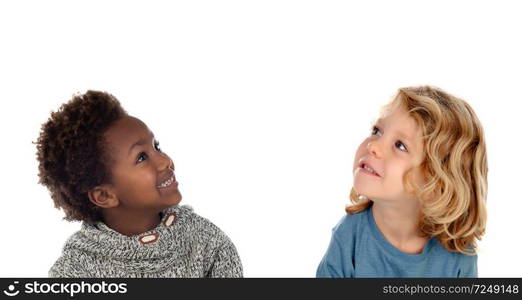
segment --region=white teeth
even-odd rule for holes
[[[169,186],[174,181],[174,177],[171,177],[171,178],[164,182],[157,187],[162,188]]]
[[[372,173],[377,174],[374,170],[367,165],[365,163],[364,168],[364,169]]]

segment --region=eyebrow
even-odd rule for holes
[[[412,138],[403,133],[399,131],[397,132],[400,137],[401,138],[407,141],[411,145],[409,146],[414,146],[412,140]]]
[[[136,142],[129,148],[128,155],[130,155],[133,149],[137,146],[139,146],[147,144],[147,139],[141,138]],[[151,136],[153,141],[155,138],[153,134],[152,135],[151,133],[150,138]]]
[[[408,141],[411,145],[409,146],[414,146],[413,140],[412,137],[411,137],[400,131],[396,131],[397,135],[402,139],[404,139]],[[376,125],[383,122],[381,118],[380,118],[373,124]]]

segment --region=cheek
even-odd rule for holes
[[[156,184],[156,178],[153,173],[153,172],[148,171],[150,172],[141,172],[136,174],[133,179],[134,183],[138,186],[142,188],[155,188]]]
[[[412,174],[410,177],[413,182],[415,185],[420,187],[424,185],[425,185],[426,181],[424,176],[422,172],[418,167]]]
[[[129,191],[125,194],[139,193],[143,193],[148,190],[155,187],[156,183],[156,179],[154,175],[146,169],[139,170],[133,169],[135,170],[128,170],[120,175],[118,179],[119,186],[125,189],[123,190]]]
[[[395,185],[400,186],[403,182],[404,177],[407,172],[411,167],[411,166],[400,160],[395,160],[393,161],[389,161],[386,168],[387,172],[386,171],[386,176],[392,180],[387,181],[389,182],[393,185]]]

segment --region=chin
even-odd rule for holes
[[[360,195],[364,195],[368,197],[370,197],[370,194],[375,194],[371,191],[373,190],[371,187],[364,183],[355,180],[353,184],[353,187],[358,194]]]
[[[162,210],[172,206],[178,205],[181,201],[182,197],[180,193],[176,192],[178,193],[173,193],[169,195],[164,196],[160,199],[159,200],[161,204]]]
[[[182,199],[182,195],[178,192],[171,196],[169,200],[170,206],[178,205],[181,201]]]

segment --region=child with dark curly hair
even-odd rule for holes
[[[36,144],[40,183],[48,188],[56,208],[64,210],[67,221],[83,221],[81,229],[68,239],[61,255],[49,271],[49,277],[242,277],[242,265],[234,245],[222,231],[208,220],[195,214],[190,207],[178,205],[182,198],[175,175],[173,162],[168,155],[162,152],[153,134],[142,121],[127,114],[115,97],[105,92],[90,91],[76,96],[51,115],[42,128]]]

